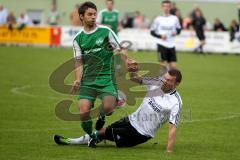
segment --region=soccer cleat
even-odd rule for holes
[[[62,136],[58,135],[54,135],[54,140],[56,144],[61,145],[70,145],[70,139],[68,138],[66,138]]]
[[[105,116],[103,117],[98,117],[97,121],[96,122],[95,129],[98,130],[102,129],[105,123]]]
[[[98,140],[94,138],[90,138],[90,140],[88,142],[88,147],[95,148],[96,148],[96,144],[98,143]]]

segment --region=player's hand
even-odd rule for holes
[[[166,40],[167,38],[167,36],[166,35],[162,35],[161,38],[162,40]]]
[[[172,36],[176,36],[178,34],[176,32],[172,32]]]
[[[73,83],[70,93],[73,95],[75,95],[78,91],[80,87],[80,81],[79,80],[75,80]]]
[[[126,62],[126,64],[128,72],[136,72],[140,69],[139,68],[138,64],[135,60],[131,59],[128,58]]]

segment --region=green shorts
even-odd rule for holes
[[[98,97],[102,100],[105,96],[112,96],[117,98],[118,96],[117,85],[98,86],[88,85],[90,86],[86,85],[81,85],[79,91],[79,93],[77,97],[78,100],[82,99],[86,99],[93,103],[94,103],[97,97]]]

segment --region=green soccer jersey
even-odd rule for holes
[[[119,40],[115,33],[109,28],[105,26],[98,25],[92,32],[87,32],[82,29],[75,37],[73,41],[73,45],[74,55],[75,59],[83,59],[83,73],[81,83],[81,85],[92,86],[96,87],[100,86],[112,85],[116,83],[115,76],[113,56],[113,49],[119,49],[120,45]]]
[[[119,12],[116,10],[115,9],[111,11],[106,10],[108,9],[103,9],[105,10],[100,11],[98,15],[97,22],[101,24],[110,26],[113,31],[117,34],[119,18]]]

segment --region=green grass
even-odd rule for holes
[[[112,160],[119,159],[123,160],[132,159],[140,160],[161,159],[191,160],[196,159],[207,159],[212,160],[224,159],[228,160],[233,159],[239,159],[240,147],[239,125],[240,121],[240,107],[239,103],[240,89],[240,56],[208,55],[205,56],[182,53],[178,54],[179,62],[178,66],[183,71],[183,81],[179,89],[181,95],[183,100],[183,121],[178,129],[177,138],[173,154],[169,155],[165,153],[166,140],[167,136],[167,126],[160,129],[155,138],[144,144],[132,148],[122,149],[115,148],[113,143],[101,144],[95,149],[91,149],[85,146],[59,146],[55,145],[52,139],[53,134],[57,133],[67,136],[77,137],[83,134],[78,121],[72,122],[60,120],[55,114],[55,105],[60,101],[66,98],[69,99],[69,96],[58,93],[51,89],[48,84],[48,79],[51,73],[61,64],[73,56],[71,49],[21,48],[23,47],[0,47],[0,135],[0,160],[15,160],[50,159],[63,160],[68,159],[75,160],[86,159],[93,160],[97,159]],[[141,52],[139,53],[130,53],[131,57],[141,62],[156,62],[156,55],[150,52],[148,53]],[[135,110],[137,106],[126,106],[125,108],[119,109],[112,116],[108,118],[108,123],[118,119],[120,117]],[[192,119],[188,119],[189,111],[191,109]],[[76,107],[73,105],[72,110],[77,111]],[[137,105],[142,101],[138,98]]]

